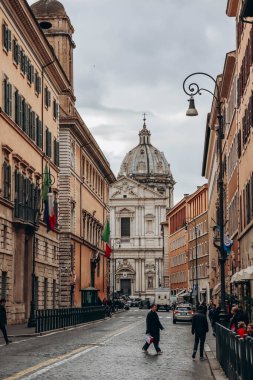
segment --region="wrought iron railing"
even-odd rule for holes
[[[216,352],[217,358],[221,366],[229,380],[253,380],[253,338],[251,337],[241,338],[230,330],[219,324],[216,324]]]
[[[88,322],[99,320],[105,318],[105,306],[91,306],[89,307],[77,308],[55,309],[40,310],[36,310],[36,333],[41,333],[47,331],[54,330],[67,327],[74,326]]]

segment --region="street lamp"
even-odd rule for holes
[[[216,101],[217,109],[218,128],[217,129],[218,153],[219,164],[218,187],[219,206],[218,207],[218,226],[220,234],[220,239],[218,247],[220,253],[219,258],[220,269],[221,291],[221,303],[220,320],[224,322],[226,318],[225,297],[225,264],[227,255],[224,249],[224,198],[223,167],[222,152],[223,128],[223,121],[222,108],[221,95],[219,87],[217,81],[210,75],[206,73],[202,72],[197,72],[191,74],[187,76],[183,83],[183,89],[186,94],[190,96],[190,102],[188,111],[186,113],[187,116],[197,116],[197,111],[194,102],[194,97],[196,94],[201,95],[203,91],[210,93]],[[192,77],[198,75],[204,76],[210,78],[214,82],[215,86],[214,92],[204,88],[200,88],[198,84],[194,82],[187,85],[187,81]]]
[[[185,225],[185,229],[187,230],[189,225],[193,223],[194,224],[195,240],[195,270],[196,278],[193,274],[193,290],[196,285],[196,306],[197,306],[199,302],[199,298],[198,296],[199,292],[198,279],[198,230],[196,224],[196,220],[194,219],[191,221],[187,221]],[[196,280],[196,284],[195,285],[195,280]]]

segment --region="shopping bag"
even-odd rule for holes
[[[149,334],[146,334],[145,337],[145,341],[149,344],[153,343],[154,342],[154,338]]]

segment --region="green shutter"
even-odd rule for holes
[[[11,32],[12,31],[8,30],[8,49],[6,50],[11,51],[12,47],[12,41]]]
[[[33,110],[31,113],[31,138],[35,141],[36,132],[35,128],[36,130],[35,121],[35,113]]]
[[[8,87],[8,112],[9,116],[12,116],[12,86],[9,82]]]
[[[35,66],[31,65],[31,83],[35,82],[34,81],[34,67]]]
[[[52,106],[51,105],[51,93],[52,92],[48,91],[48,107]]]
[[[53,133],[49,132],[49,157],[52,157],[52,134]]]
[[[7,175],[8,179],[7,177],[8,185],[8,199],[11,200],[11,182],[12,176],[11,171],[11,167],[12,166],[8,165],[7,170]]]
[[[7,80],[5,77],[4,82],[4,112],[7,113],[7,109],[8,97],[8,93],[7,95],[8,89]]]

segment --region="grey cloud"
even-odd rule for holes
[[[74,40],[77,46],[75,53],[75,89],[79,111],[100,145],[111,164],[112,168],[117,175],[122,160],[126,153],[138,143],[138,133],[142,126],[142,113],[147,112],[147,124],[152,134],[151,143],[165,153],[177,183],[175,191],[177,201],[185,193],[191,193],[204,179],[200,177],[202,162],[206,117],[210,109],[212,98],[206,93],[196,99],[199,115],[195,120],[184,117],[188,98],[182,90],[182,82],[189,73],[197,71],[205,71],[215,76],[222,72],[226,52],[233,50],[235,43],[234,20],[229,19],[225,13],[227,0],[60,0],[64,5],[75,28]],[[212,90],[213,86],[212,82],[199,78],[202,85]]]

